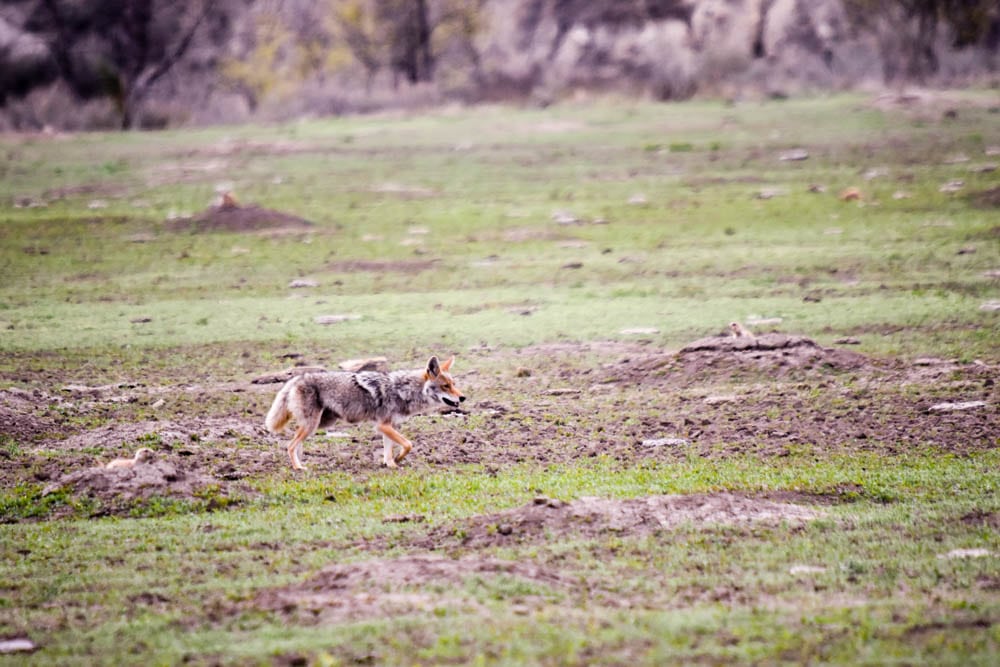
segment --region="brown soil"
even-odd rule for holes
[[[48,407],[47,396],[40,391],[30,392],[17,389],[0,390],[0,438],[18,442],[30,442],[55,429],[55,422],[44,414]],[[4,455],[5,450],[0,450],[0,458]]]
[[[978,208],[991,209],[1000,208],[1000,185],[989,189],[969,194],[968,197],[972,204]],[[994,227],[994,236],[1000,228],[1000,227]]]
[[[203,212],[192,217],[175,220],[168,223],[167,228],[172,231],[187,231],[200,233],[215,232],[262,232],[285,231],[308,231],[313,227],[313,223],[300,217],[255,205],[223,206],[210,206]]]
[[[147,463],[138,463],[131,467],[108,469],[101,466],[96,466],[78,470],[62,476],[48,484],[43,491],[43,495],[68,490],[76,500],[97,499],[102,502],[92,516],[130,512],[136,501],[146,501],[155,497],[177,499],[194,499],[199,492],[218,489],[218,481],[212,478],[166,461],[154,461]]]
[[[913,364],[873,360],[850,350],[825,348],[801,337],[766,334],[752,342],[723,337],[699,340],[676,353],[642,344],[617,342],[559,343],[513,351],[484,349],[467,351],[456,377],[469,399],[460,410],[434,412],[405,421],[400,430],[416,444],[403,467],[431,473],[470,463],[491,473],[516,464],[558,465],[597,456],[627,465],[647,459],[724,458],[748,453],[779,457],[802,452],[828,453],[942,451],[959,455],[996,448],[1000,424],[995,366],[929,359]],[[130,457],[140,446],[155,449],[159,461],[184,475],[142,487],[168,497],[190,498],[190,480],[217,486],[222,494],[241,479],[293,474],[283,448],[289,436],[266,433],[262,421],[278,386],[251,384],[255,376],[219,384],[160,386],[142,384],[152,377],[106,387],[63,385],[49,372],[36,376],[21,371],[5,379],[38,388],[0,390],[0,487],[66,480],[72,492],[119,507],[126,479],[107,484],[80,473],[115,457]],[[340,471],[360,478],[396,473],[380,467],[382,443],[369,425],[336,424],[305,442],[306,476]],[[984,407],[955,411],[930,411],[939,402],[986,401]],[[496,373],[475,373],[478,359],[506,369]],[[527,525],[514,534],[532,534]],[[552,508],[535,508],[547,516]],[[483,527],[500,519],[486,518]]]

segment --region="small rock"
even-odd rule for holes
[[[730,403],[737,402],[737,396],[733,395],[712,395],[714,396],[709,396],[704,399],[704,403],[708,405],[715,405],[725,403]]]
[[[90,209],[102,209],[107,207],[107,201],[98,199],[97,200],[93,200],[89,202],[88,207]]]
[[[826,568],[817,566],[805,565],[794,565],[789,570],[789,574],[793,575],[806,574],[821,574],[826,572]]]
[[[872,179],[888,176],[890,171],[884,167],[877,167],[875,168],[871,168],[867,170],[863,173],[863,178],[867,181],[874,180]]]
[[[628,204],[632,205],[643,206],[648,204],[648,199],[644,194],[640,193],[636,193],[631,196],[628,200]]]
[[[992,278],[997,279],[995,278],[1000,278],[1000,269],[996,269],[994,270],[988,270],[982,273],[983,277]]]
[[[327,325],[361,319],[361,316],[356,314],[338,314],[334,315],[328,315],[318,316],[314,318],[314,323],[322,325]]]
[[[977,250],[975,246],[963,246],[958,250],[956,254],[958,255],[975,254]]]
[[[583,267],[583,262],[570,262],[565,264],[560,268],[564,269],[579,269]]]
[[[984,173],[990,173],[996,171],[998,167],[998,165],[994,163],[985,163],[983,164],[969,167],[969,172],[979,174]]]
[[[988,557],[993,555],[991,551],[983,548],[972,548],[968,549],[955,549],[950,551],[945,554],[939,554],[938,559],[977,558]]]
[[[427,235],[430,233],[430,229],[428,227],[420,226],[412,226],[407,229],[407,233],[410,235]]]
[[[653,327],[635,327],[633,328],[628,328],[620,330],[620,334],[625,335],[654,335],[660,333],[658,329]]]
[[[6,654],[24,652],[34,652],[39,648],[34,642],[26,638],[15,638],[0,641],[0,654]]]
[[[825,193],[827,189],[825,185],[819,184],[811,184],[808,188],[808,192],[813,193]]]
[[[892,199],[899,200],[908,199],[912,197],[911,193],[904,191],[895,191],[892,195]]]
[[[963,189],[965,185],[963,180],[953,180],[944,184],[939,188],[939,192],[946,193],[954,193],[959,191]]]
[[[134,324],[142,324],[149,323],[153,321],[151,317],[145,316],[133,318],[129,321]]]
[[[784,152],[779,155],[779,161],[802,161],[809,158],[809,153],[804,149],[800,148],[796,148]]]
[[[961,153],[950,156],[945,159],[943,163],[949,165],[964,163],[969,162],[970,158],[966,155]]]
[[[581,390],[576,389],[564,388],[554,388],[556,389],[551,389],[545,392],[547,395],[554,396],[573,395],[577,395],[581,393]]]
[[[293,289],[306,288],[312,288],[320,286],[317,281],[310,279],[295,279],[289,282],[288,287]]]
[[[1000,311],[1000,301],[994,301],[996,300],[986,302],[980,305],[979,310],[986,311]]]
[[[775,197],[784,195],[785,191],[781,189],[777,188],[764,188],[759,191],[755,194],[755,198],[761,200],[768,200]]]
[[[164,406],[165,404],[165,399],[161,398],[156,401],[149,406],[153,409],[158,409]]]
[[[676,437],[671,437],[669,438],[662,438],[646,439],[641,442],[642,446],[647,447],[680,446],[684,446],[691,443],[688,439]]]
[[[499,534],[507,536],[512,534],[513,530],[512,525],[504,523],[497,526],[497,531]]]
[[[844,337],[836,340],[834,343],[844,345],[859,345],[862,343],[859,339],[852,337]]]
[[[581,221],[578,217],[567,211],[560,210],[552,213],[551,218],[553,222],[562,225],[571,225],[580,223]]]
[[[960,411],[988,406],[985,401],[966,401],[964,402],[947,402],[936,404],[930,407],[929,411],[933,412]]]
[[[524,367],[519,367],[516,371],[516,377],[520,378],[531,377],[532,373],[531,369]]]

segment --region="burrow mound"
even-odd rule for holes
[[[245,610],[263,610],[276,612],[299,623],[335,623],[360,619],[412,613],[427,613],[439,608],[478,610],[480,605],[468,595],[461,595],[461,581],[470,578],[511,578],[550,589],[570,589],[574,584],[554,571],[529,563],[470,557],[454,559],[433,555],[421,555],[328,566],[304,582],[265,591],[245,605]]]
[[[771,377],[820,374],[831,371],[851,371],[874,367],[876,363],[864,355],[844,349],[822,347],[808,337],[776,333],[766,333],[753,338],[737,338],[730,336],[707,337],[689,343],[676,354],[648,355],[631,359],[613,369],[619,375],[632,381],[667,374],[676,379],[685,378],[691,380],[714,375],[732,375],[739,372],[765,374]]]
[[[230,417],[215,417],[178,420],[149,420],[130,422],[116,422],[59,439],[48,440],[43,444],[49,448],[72,451],[94,449],[113,451],[135,444],[148,444],[151,439],[183,455],[199,454],[203,448],[198,443],[204,441],[211,442],[238,439],[255,439],[266,435],[261,420]]]
[[[536,498],[534,502],[520,508],[474,518],[466,525],[441,527],[414,543],[425,548],[437,548],[455,542],[463,546],[483,547],[546,539],[565,535],[593,537],[603,534],[647,535],[657,531],[675,529],[687,524],[744,525],[754,524],[801,523],[821,517],[823,513],[811,507],[748,497],[729,493],[712,494],[664,495],[626,500],[586,497],[570,502],[547,498]]]
[[[190,500],[210,498],[212,502],[221,503],[229,499],[217,479],[163,460],[144,463],[138,463],[128,468],[91,467],[71,472],[48,484],[43,491],[43,496],[67,490],[74,501],[95,501],[93,515],[128,514],[137,504],[157,498],[168,498],[178,500]]]
[[[172,231],[185,231],[202,233],[218,231],[233,232],[296,231],[306,231],[313,228],[313,223],[300,217],[255,205],[223,205],[211,206],[203,212],[190,217],[173,220],[166,226]]]
[[[754,338],[714,337],[700,339],[683,347],[678,356],[686,369],[698,371],[705,366],[728,362],[760,371],[776,371],[780,374],[796,370],[830,369],[835,370],[855,370],[871,365],[869,358],[861,354],[847,350],[834,348],[824,348],[808,337],[775,333],[767,333]]]

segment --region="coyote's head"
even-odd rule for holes
[[[436,356],[432,356],[428,362],[424,377],[423,393],[430,400],[440,402],[452,407],[457,407],[465,400],[465,396],[457,389],[452,378],[448,372],[455,358],[453,357],[440,364]]]

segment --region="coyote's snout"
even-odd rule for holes
[[[315,372],[302,374],[291,379],[279,391],[266,417],[265,425],[272,433],[280,433],[293,418],[297,428],[287,448],[294,469],[302,469],[302,443],[320,427],[342,420],[351,423],[371,420],[382,437],[384,446],[383,463],[393,468],[412,450],[412,443],[395,429],[395,424],[405,418],[438,404],[456,407],[466,398],[457,388],[449,373],[454,357],[440,364],[436,356],[430,358],[425,369],[385,373],[373,371],[353,372]],[[398,455],[394,455],[394,443],[401,447]]]

